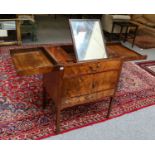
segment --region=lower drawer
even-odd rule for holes
[[[85,95],[77,97],[68,98],[64,98],[62,102],[62,108],[72,107],[72,106],[85,104],[88,103],[99,101],[103,99],[105,98],[103,97],[113,96],[115,91],[114,89],[109,89],[111,90],[106,90],[99,92],[97,92],[93,94]]]

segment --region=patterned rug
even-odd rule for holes
[[[155,76],[155,61],[145,61],[143,62],[137,62],[136,64],[140,65],[139,66],[147,71],[154,76]]]
[[[55,114],[53,110],[53,104],[49,105],[44,111],[42,108],[42,75],[38,75],[26,77],[20,77],[17,75],[9,53],[9,48],[15,48],[13,47],[1,47],[0,50],[0,116],[0,139],[40,139],[55,135],[54,131],[55,129]],[[117,91],[116,96],[113,102],[112,113],[111,111],[110,119],[132,112],[148,106],[155,105],[155,77],[152,76],[135,64],[130,62],[124,63]],[[86,126],[101,122],[106,121],[105,116],[107,113],[107,109],[109,101],[107,97],[104,101],[92,104],[80,106],[75,107],[66,109],[62,113],[61,133],[68,132],[68,131]]]

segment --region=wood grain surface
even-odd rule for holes
[[[56,46],[52,45],[49,47],[27,48],[21,49],[15,49],[10,51],[14,63],[18,74],[22,75],[43,74],[43,80],[44,100],[43,107],[45,107],[48,95],[48,99],[52,100],[55,105],[56,115],[56,132],[59,133],[61,129],[61,111],[66,108],[83,104],[100,101],[104,99],[105,97],[109,97],[109,105],[107,108],[107,117],[109,117],[112,106],[112,100],[115,95],[122,67],[122,62],[128,60],[133,60],[144,59],[147,57],[137,53],[134,51],[122,46],[121,44],[107,44],[107,49],[109,58],[98,60],[89,61],[81,62],[76,62],[75,57],[74,50],[72,45],[68,45]]]

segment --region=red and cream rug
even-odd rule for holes
[[[55,135],[54,131],[55,127],[55,114],[52,107],[54,105],[48,105],[44,111],[42,108],[42,75],[38,75],[26,77],[21,77],[17,75],[9,53],[9,49],[14,47],[1,47],[0,50],[0,139],[40,139]],[[155,78],[135,64],[130,62],[124,63],[117,91],[116,96],[113,102],[112,113],[111,111],[110,119],[132,112],[148,106],[155,105]],[[67,132],[71,130],[80,128],[86,126],[101,122],[106,121],[105,116],[107,113],[107,109],[109,101],[107,97],[104,101],[92,104],[65,109],[62,113],[61,133]]]
[[[139,62],[135,63],[137,64],[142,68],[147,71],[154,76],[155,76],[155,61],[145,61],[143,62]]]

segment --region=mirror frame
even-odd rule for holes
[[[92,61],[97,60],[101,60],[109,58],[108,57],[108,55],[106,48],[105,41],[103,33],[101,26],[100,20],[98,19],[69,19],[69,24],[71,33],[71,37],[73,42],[74,50],[76,58],[76,61],[79,62]],[[76,48],[76,44],[74,35],[71,22],[74,21],[78,21],[76,22],[81,21],[79,22],[85,21],[83,22],[89,21],[93,21],[91,22],[96,21],[99,23],[99,27],[101,32],[101,36],[103,41],[104,47],[103,47],[105,51],[106,56],[107,56],[106,58],[93,59],[83,60],[79,60],[78,56],[78,52]]]

